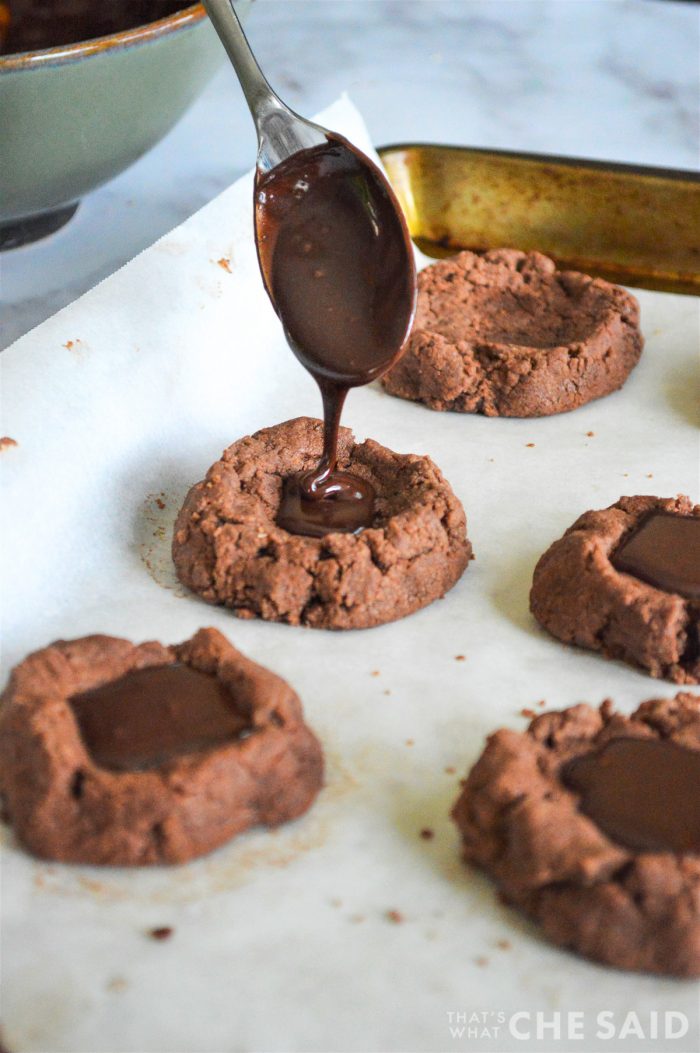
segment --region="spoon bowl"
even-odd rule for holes
[[[378,378],[400,357],[410,330],[416,304],[416,275],[412,243],[398,202],[381,169],[343,137],[299,116],[280,100],[262,74],[234,12],[231,0],[205,0],[205,5],[237,73],[257,129],[258,151],[255,185],[255,226],[257,251],[264,283],[292,350],[320,387],[324,411],[324,449],[318,467],[285,480],[277,523],[291,532],[319,537],[332,532],[355,533],[373,523],[375,494],[369,482],[337,468],[337,445],[340,417],[348,390]]]

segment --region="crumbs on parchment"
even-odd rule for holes
[[[128,985],[128,981],[122,976],[114,976],[107,981],[106,988],[107,990],[113,992],[121,992],[127,989]]]
[[[19,445],[16,440],[8,436],[0,437],[0,452],[13,447],[17,447]]]
[[[150,929],[147,934],[153,939],[157,941],[164,941],[170,939],[174,931],[172,927],[168,926],[163,926]]]

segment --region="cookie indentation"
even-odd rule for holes
[[[405,353],[381,381],[388,392],[402,398],[421,402],[433,409],[518,417],[537,417],[571,410],[620,388],[642,354],[643,340],[639,328],[639,308],[636,299],[624,289],[581,273],[557,271],[554,262],[540,253],[501,249],[482,253],[465,252],[430,265],[418,275],[418,308]]]
[[[208,602],[224,605],[241,617],[255,617],[317,628],[343,629],[366,628],[403,617],[441,597],[457,582],[472,556],[464,512],[447,481],[429,457],[397,454],[371,440],[358,444],[348,429],[340,430],[338,467],[369,481],[376,494],[373,523],[359,534],[328,533],[319,538],[289,533],[277,521],[284,479],[316,466],[322,451],[323,423],[309,418],[299,418],[260,431],[233,444],[190,491],[175,523],[172,552],[179,579]]]

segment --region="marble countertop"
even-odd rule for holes
[[[697,5],[666,0],[323,0],[259,0],[247,26],[250,39],[273,86],[297,111],[311,115],[346,89],[365,116],[375,143],[430,141],[570,155],[691,169],[699,164],[700,14]],[[5,346],[84,292],[218,194],[255,161],[253,127],[231,68],[224,65],[176,128],[142,160],[84,201],[71,224],[46,241],[2,255],[2,342]]]

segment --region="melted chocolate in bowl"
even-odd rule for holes
[[[700,853],[700,751],[686,748],[669,740],[627,738],[610,740],[602,749],[577,758],[567,764],[562,773],[564,783],[581,795],[580,808],[612,839],[634,850],[655,852]]]
[[[631,575],[660,589],[700,602],[700,518],[663,512],[654,512],[644,518],[613,555],[612,562],[615,569]]]
[[[11,54],[50,48],[97,38],[150,23],[166,17],[189,6],[188,0],[0,0],[0,53]]]
[[[71,698],[70,705],[77,721],[82,739],[94,762],[100,767],[115,771],[134,771],[158,767],[175,757],[214,748],[241,737],[251,727],[249,718],[236,706],[235,699],[217,677],[197,671],[183,664],[176,664],[134,670],[115,680]]]
[[[332,531],[357,532],[372,523],[374,492],[367,480],[336,470],[338,429],[344,401],[349,388],[366,384],[382,375],[401,355],[412,320],[416,293],[415,267],[410,239],[400,209],[384,177],[374,165],[341,137],[329,135],[327,143],[296,153],[267,173],[257,174],[255,218],[258,253],[265,284],[293,352],[320,386],[324,409],[324,450],[321,462],[314,470],[286,480],[277,522],[290,532],[320,537]]]

